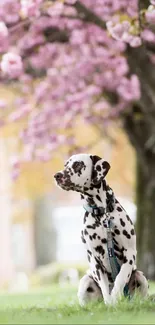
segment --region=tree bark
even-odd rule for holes
[[[143,271],[148,278],[155,281],[155,154],[152,147],[148,147],[144,144],[146,144],[150,136],[150,132],[151,128],[148,122],[149,121],[145,119],[145,115],[141,111],[140,106],[136,107],[133,107],[133,112],[131,111],[124,119],[124,128],[127,134],[132,145],[134,146],[136,155],[137,163],[136,175],[137,179],[136,192],[137,214],[136,230],[137,238],[137,265],[139,269]],[[136,114],[140,114],[140,118],[136,119]]]
[[[137,234],[137,242],[138,256],[137,263],[138,261],[138,266],[145,274],[149,279],[155,280],[155,161],[154,156],[148,156],[147,163],[150,170],[149,175],[145,170],[145,166],[141,164],[139,157],[137,157],[137,187],[136,192],[137,196],[136,201],[137,199],[137,222],[136,226]]]

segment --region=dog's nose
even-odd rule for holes
[[[58,180],[62,179],[63,175],[61,172],[59,172],[55,174],[54,177],[57,181]]]

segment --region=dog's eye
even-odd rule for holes
[[[80,171],[81,170],[83,166],[83,162],[81,161],[82,162],[78,161],[76,162],[74,162],[72,166],[73,170],[76,172]]]

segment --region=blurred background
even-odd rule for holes
[[[64,162],[72,153],[86,152],[98,155],[109,161],[111,166],[107,181],[135,224],[137,233],[138,266],[150,279],[155,280],[155,222],[154,213],[155,191],[155,77],[154,69],[155,57],[155,36],[154,32],[155,16],[155,0],[150,1],[72,0],[59,1],[49,0],[6,0],[0,2],[0,212],[0,288],[11,292],[26,291],[33,287],[48,284],[70,282],[76,284],[88,266],[84,247],[80,238],[84,213],[78,193],[66,192],[59,189],[54,183],[53,175],[63,168]]]

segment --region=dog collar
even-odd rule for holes
[[[92,214],[93,214],[93,215],[98,217],[99,216],[103,216],[105,213],[105,208],[103,207],[91,206],[87,205],[83,205],[84,209],[88,212]]]

